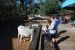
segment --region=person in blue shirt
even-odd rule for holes
[[[46,36],[46,38],[47,40],[50,34],[51,39],[54,45],[55,41],[56,42],[55,38],[56,36],[57,30],[59,23],[58,17],[57,19],[55,16],[53,16],[50,18],[51,19],[47,21],[47,23],[48,23],[46,28],[44,30],[46,34],[45,33]],[[51,23],[50,21],[51,20]]]

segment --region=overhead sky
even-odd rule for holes
[[[35,3],[39,3],[41,1],[37,0],[34,0]]]
[[[36,3],[40,3],[40,1],[44,2],[46,0],[33,0],[35,4]]]
[[[39,3],[41,1],[39,0],[33,0],[34,3]],[[20,0],[16,0],[16,1],[18,4]],[[29,0],[24,0],[24,3],[26,1],[27,2]],[[43,1],[45,0],[41,0]]]
[[[70,5],[75,4],[75,0],[65,0],[67,1],[63,2],[62,7],[63,8]]]

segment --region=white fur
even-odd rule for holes
[[[30,27],[28,26],[24,26],[20,25],[18,28],[18,40],[19,38],[21,43],[23,36],[32,38],[29,40],[32,41],[33,35],[34,31],[33,33],[34,29],[30,29]]]
[[[38,24],[32,24],[32,27],[35,27],[33,26],[38,27]]]

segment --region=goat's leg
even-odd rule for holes
[[[73,24],[73,28],[74,30],[74,26]]]
[[[31,42],[33,38],[33,34],[31,34],[30,40]]]
[[[20,43],[22,40],[22,35],[20,35]]]
[[[18,32],[18,39],[20,39],[20,34]]]

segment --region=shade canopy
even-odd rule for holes
[[[75,0],[65,0],[67,1],[63,2],[62,7],[63,8],[70,5],[75,4]]]

